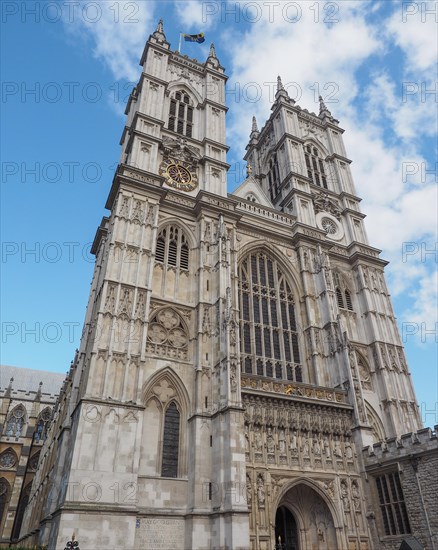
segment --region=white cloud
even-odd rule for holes
[[[226,28],[222,31],[224,43],[230,44],[232,61],[229,89],[241,92],[228,97],[232,121],[228,128],[228,138],[234,150],[243,153],[250,132],[251,116],[256,113],[260,127],[267,119],[273,99],[268,93],[268,82],[274,82],[279,73],[284,83],[295,82],[300,85],[302,96],[298,101],[300,106],[314,111],[318,110],[315,82],[320,91],[330,92],[323,86],[334,81],[338,90],[334,97],[338,103],[329,103],[328,107],[346,131],[344,135],[347,151],[353,161],[352,170],[359,196],[363,197],[362,209],[367,215],[366,225],[371,245],[384,249],[383,256],[393,262],[387,270],[395,294],[405,293],[415,304],[417,318],[430,319],[431,313],[426,297],[436,297],[430,265],[415,259],[408,264],[402,262],[402,241],[417,242],[421,239],[433,246],[437,224],[437,191],[435,182],[422,178],[419,170],[415,177],[404,181],[403,166],[408,162],[420,166],[427,161],[419,151],[423,137],[435,135],[435,119],[431,114],[432,105],[425,105],[419,96],[412,101],[401,102],[401,82],[393,81],[393,71],[382,69],[364,86],[357,76],[364,65],[379,55],[382,66],[386,62],[385,55],[397,45],[404,49],[405,57],[399,56],[403,75],[411,71],[409,78],[420,81],[423,68],[430,67],[436,52],[436,43],[432,48],[430,27],[415,23],[410,27],[397,22],[401,8],[395,5],[395,13],[387,20],[382,19],[381,11],[370,19],[370,4],[366,2],[344,2],[340,4],[339,22],[330,26],[315,22],[308,3],[302,2],[302,19],[293,25],[280,17],[270,24],[267,15],[241,35],[239,41],[233,41],[231,31]],[[257,83],[261,94],[258,102],[253,102],[243,93],[248,83]],[[415,63],[419,63],[420,71],[416,71]],[[428,35],[415,37],[415,33]],[[407,29],[407,37],[402,34]]]
[[[181,25],[180,32],[188,33],[191,29],[195,33],[204,32],[208,29],[215,23],[215,19],[212,14],[216,11],[217,6],[217,2],[206,2],[194,0],[182,0],[174,2],[174,6]]]
[[[421,2],[407,2],[399,3],[394,13],[386,26],[388,34],[403,51],[406,56],[407,62],[407,70],[413,73],[418,73],[418,70],[425,71],[436,66],[437,45],[438,37],[438,26],[436,25],[437,11],[437,5],[435,1],[425,1]]]
[[[64,21],[67,32],[72,33],[75,39],[81,37],[86,40],[91,39],[93,43],[93,55],[110,69],[115,79],[125,79],[133,81],[138,81],[140,70],[138,65],[139,55],[142,51],[153,24],[152,18],[155,2],[151,1],[143,2],[132,2],[128,0],[119,0],[114,3],[102,0],[91,3],[81,0],[76,11],[76,17],[71,22],[67,17]]]

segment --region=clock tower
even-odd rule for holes
[[[212,44],[206,62],[202,64],[177,52],[172,52],[164,34],[162,20],[146,44],[140,63],[144,68],[139,82],[130,96],[126,110],[127,123],[121,139],[122,149],[121,163],[154,174],[160,174],[159,184],[165,189],[177,189],[194,197],[202,189],[218,195],[226,197],[226,175],[228,167],[226,160],[227,147],[225,143],[225,117],[227,110],[225,103],[225,84],[227,79]]]

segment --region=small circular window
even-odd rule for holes
[[[327,239],[328,238],[336,241],[340,241],[344,236],[344,231],[341,223],[332,215],[326,212],[321,212],[316,215],[316,221],[318,227],[326,232]]]
[[[332,235],[336,234],[337,230],[337,226],[336,225],[331,219],[327,218],[323,218],[321,221],[321,225],[324,230],[329,234]]]

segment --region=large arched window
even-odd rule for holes
[[[242,360],[242,368],[245,373],[286,380],[302,381],[302,370],[300,358],[294,300],[291,289],[279,267],[276,261],[263,253],[251,253],[241,264],[239,268],[240,328]]]
[[[3,476],[0,480],[0,532],[2,532],[3,524],[6,515],[5,511],[6,512],[10,498],[11,492],[11,487],[9,483]]]
[[[188,94],[183,91],[177,91],[171,99],[170,102],[168,126],[169,130],[175,131],[179,134],[184,135],[188,137],[192,137],[193,123],[193,111],[194,111],[192,103]]]
[[[34,435],[34,442],[41,442],[45,441],[52,413],[51,409],[47,406],[40,414],[36,424]]]
[[[20,534],[21,527],[25,511],[29,501],[32,485],[32,481],[26,485],[21,494],[15,518],[13,530],[13,539],[18,539]]]
[[[157,239],[156,253],[155,256],[156,261],[166,264],[168,266],[173,266],[181,269],[188,270],[189,266],[189,247],[185,236],[182,230],[176,226],[171,225],[161,230]]]
[[[179,445],[180,419],[180,414],[176,404],[173,400],[166,410],[164,420],[163,442],[162,455],[162,462],[161,473],[162,477],[178,477]]]
[[[317,148],[311,145],[306,145],[304,152],[307,171],[308,176],[312,182],[314,184],[327,189],[327,180],[324,166],[324,162],[320,155]]]
[[[277,156],[275,153],[269,161],[268,166],[269,166],[268,175],[269,188],[271,200],[275,200],[275,199],[279,192],[280,180]]]
[[[4,434],[9,437],[13,437],[18,438],[23,435],[23,431],[26,420],[26,413],[24,407],[21,405],[17,405],[10,414],[6,423],[5,430]]]

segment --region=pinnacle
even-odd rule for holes
[[[209,54],[209,58],[212,58],[217,59],[217,57],[215,49],[214,43],[211,43],[210,48]]]

